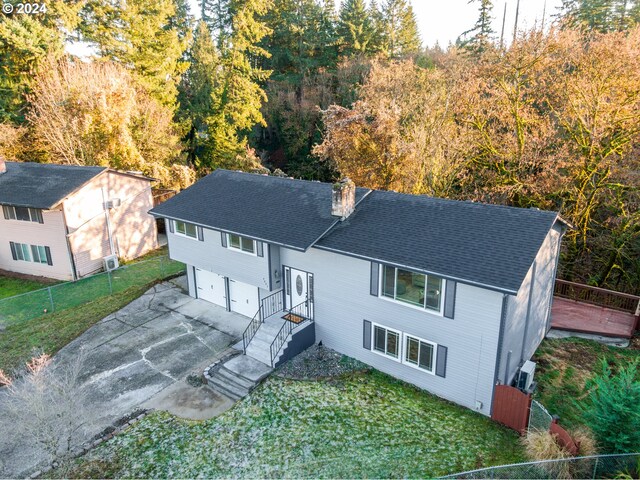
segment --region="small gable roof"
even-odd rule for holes
[[[59,165],[28,162],[6,162],[6,172],[0,175],[0,204],[46,209],[51,208],[95,177],[107,169],[107,167]]]
[[[555,212],[441,199],[419,195],[411,195],[382,191],[372,191],[349,218],[337,226],[317,243],[316,247],[438,275],[448,278],[491,288],[513,294],[517,292],[551,228],[559,217]]]
[[[284,246],[301,251],[306,250],[340,220],[331,215],[332,184],[231,171],[219,169],[150,211],[154,215],[179,220]],[[356,188],[356,202],[369,190]]]

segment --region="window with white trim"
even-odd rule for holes
[[[255,242],[254,240],[234,234],[228,234],[228,246],[233,249],[239,250],[245,253],[254,254],[256,253]]]
[[[382,265],[381,271],[380,296],[388,299],[441,313],[443,305],[443,294],[444,280],[438,276],[432,275],[427,275],[387,265]]]
[[[373,334],[373,340],[372,345],[375,352],[391,357],[395,359],[400,359],[401,336],[401,332],[387,328],[373,323],[372,336]]]
[[[175,233],[181,235],[196,239],[198,237],[197,233],[197,229],[196,225],[189,223],[181,221],[175,220]]]
[[[435,357],[437,348],[437,344],[424,340],[420,338],[405,334],[404,339],[404,356],[403,363],[405,363],[426,371],[430,373],[434,373],[435,363]]]
[[[12,220],[27,221],[39,223],[43,223],[42,211],[39,209],[32,208],[3,205],[3,212],[5,220]]]

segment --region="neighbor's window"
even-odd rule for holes
[[[394,331],[378,325],[374,325],[373,332],[373,345],[374,351],[397,359],[399,358],[400,340],[400,332]]]
[[[18,260],[27,261],[31,261],[30,250],[29,245],[20,243],[15,243],[15,247],[16,255]]]
[[[421,339],[416,337],[405,335],[405,353],[404,362],[432,373],[434,368],[435,350],[436,344]]]
[[[43,219],[41,210],[32,208],[22,207],[18,207],[3,205],[3,210],[4,218],[8,220],[15,220],[35,222],[39,223],[43,223]]]
[[[228,241],[229,247],[248,253],[255,254],[255,241],[251,239],[237,235],[233,234],[228,234]]]
[[[33,261],[37,263],[47,264],[48,262],[45,248],[46,247],[42,246],[31,245],[31,249],[33,257]]]
[[[383,265],[382,272],[381,295],[394,300],[416,306],[440,312],[442,304],[442,293],[443,279],[434,275],[427,275],[390,266]]]
[[[197,238],[197,229],[196,225],[176,220],[175,223],[175,232],[182,235],[193,238]]]

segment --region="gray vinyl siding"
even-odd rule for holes
[[[535,259],[516,296],[508,296],[505,326],[498,375],[498,379],[501,383],[510,384],[519,368],[523,362],[530,359],[547,332],[547,322],[552,299],[553,291],[556,260],[561,239],[560,227],[557,223],[549,233]]]
[[[172,233],[167,228],[167,235],[169,250],[171,258],[200,269],[207,270],[241,282],[269,290],[269,278],[268,255],[261,257],[244,253],[230,248],[224,248],[222,245],[220,232],[215,230],[203,229],[203,241]]]
[[[476,401],[482,402],[481,414],[490,415],[502,301],[502,294],[461,283],[457,283],[455,318],[451,319],[370,295],[370,262],[313,248],[303,253],[281,248],[280,254],[281,264],[314,273],[316,340],[331,348],[369,364],[375,368],[464,406],[474,409]],[[382,356],[363,347],[363,323],[365,319],[448,347],[446,377],[442,378]]]

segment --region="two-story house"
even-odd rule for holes
[[[275,366],[290,355],[284,354],[298,331],[306,331],[313,340],[449,400],[490,415],[495,384],[510,384],[522,363],[529,360],[549,328],[551,300],[561,240],[565,227],[557,213],[356,188],[351,181],[330,184],[218,170],[150,212],[166,220],[170,256],[187,264],[189,294],[251,318],[244,337],[246,354]]]
[[[63,280],[73,280],[103,269],[103,257],[114,255],[126,259],[135,258],[157,247],[157,232],[154,219],[147,211],[153,206],[151,187],[153,180],[138,174],[121,172],[102,167],[45,164],[25,162],[6,162],[0,159],[0,205],[2,209],[0,216],[0,269],[14,272]]]

